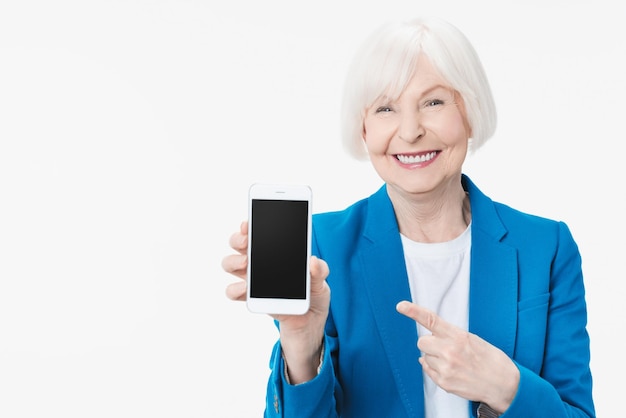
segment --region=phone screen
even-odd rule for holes
[[[307,243],[308,215],[309,206],[308,201],[251,199],[252,209],[250,271],[250,296],[254,298],[306,299],[307,291]]]

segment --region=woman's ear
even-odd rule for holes
[[[464,122],[466,126],[466,129],[468,133],[468,138],[472,138],[473,136],[473,130],[466,113],[465,113],[463,117],[464,118]]]

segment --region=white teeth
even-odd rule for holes
[[[404,164],[408,164],[417,163],[428,161],[435,157],[437,153],[433,151],[433,152],[428,153],[420,156],[415,156],[397,155],[398,160]]]

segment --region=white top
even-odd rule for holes
[[[469,285],[471,234],[471,223],[462,235],[451,241],[440,243],[423,243],[412,241],[405,236],[401,235],[412,300],[416,304],[423,306],[435,312],[446,321],[468,331],[469,315]],[[424,373],[425,418],[469,418],[469,406],[468,401],[458,396],[446,392],[440,388]],[[430,334],[428,330],[418,324],[418,336]]]

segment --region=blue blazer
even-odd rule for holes
[[[319,375],[312,381],[293,386],[286,382],[279,341],[275,346],[270,363],[271,371],[267,388],[266,417],[334,417],[377,418],[424,417],[423,385],[415,322],[397,313],[395,307],[399,301],[411,299],[401,239],[392,204],[383,185],[376,193],[340,212],[314,215],[313,252],[328,263],[331,272],[327,280],[331,290],[330,313],[326,328],[324,361]],[[519,389],[511,406],[502,417],[525,418],[594,417],[589,337],[586,328],[587,315],[580,255],[576,244],[564,223],[522,213],[488,198],[464,174],[463,186],[469,194],[472,211],[472,236],[470,282],[469,330],[498,347],[514,360],[520,371]],[[476,416],[477,403],[468,402],[469,416]]]

